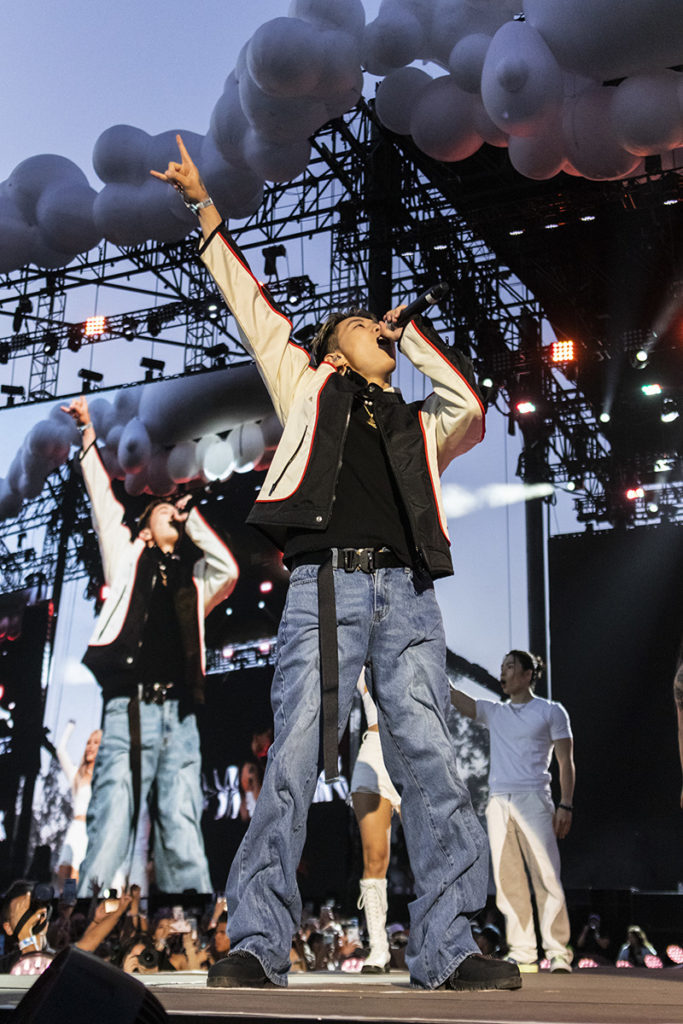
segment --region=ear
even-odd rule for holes
[[[7,935],[11,936],[12,934],[12,930],[10,922],[4,920],[3,925],[3,929]]]
[[[147,544],[153,540],[151,531],[147,526],[138,532],[138,537]]]
[[[329,354],[326,358],[334,364],[336,370],[343,373],[348,367],[348,363],[343,353],[337,350]]]

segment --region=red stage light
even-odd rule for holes
[[[106,317],[102,316],[94,316],[87,319],[84,326],[84,336],[90,338],[101,336],[105,331],[107,326],[106,321]]]
[[[556,364],[567,363],[575,361],[577,357],[575,344],[573,340],[569,339],[559,340],[552,343],[549,348],[550,362]]]
[[[643,488],[639,486],[640,487],[631,488],[627,489],[626,494],[626,498],[631,501],[635,501],[636,499],[644,497],[644,492]]]
[[[631,968],[634,966],[627,960],[616,960],[616,968]]]
[[[674,963],[678,965],[683,964],[683,949],[680,945],[672,944],[667,946],[666,953],[669,959]]]
[[[527,415],[532,413],[536,411],[536,406],[532,401],[528,400],[517,402],[516,407],[517,412],[521,415]]]
[[[267,580],[260,583],[259,589],[262,594],[269,593],[273,590],[273,585],[272,581]]]
[[[99,594],[99,599],[102,603],[107,599],[111,591],[110,585],[104,584],[100,587]]]
[[[581,958],[578,962],[578,969],[587,969],[596,968],[599,966],[597,962],[591,958],[587,957]]]

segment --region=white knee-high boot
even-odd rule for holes
[[[362,972],[369,973],[382,973],[389,970],[390,953],[386,930],[387,904],[387,880],[383,879],[360,879],[360,897],[358,901],[358,907],[364,911],[367,930],[370,943],[370,952],[363,965]]]

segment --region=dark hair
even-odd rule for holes
[[[520,665],[523,671],[531,671],[530,687],[534,688],[539,680],[545,667],[543,660],[538,656],[528,651],[514,649],[509,651],[507,656],[515,658]]]
[[[162,505],[173,505],[174,503],[170,498],[158,497],[153,497],[148,503],[141,514],[136,521],[136,537],[144,529],[148,527],[154,509]]]
[[[363,308],[355,307],[345,311],[338,311],[331,314],[326,319],[318,328],[312,340],[311,345],[313,360],[316,366],[320,366],[330,352],[335,351],[336,331],[340,323],[352,317],[362,317],[377,322],[378,318],[374,314]]]

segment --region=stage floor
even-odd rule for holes
[[[183,973],[140,977],[152,990],[173,1020],[185,1019],[201,1024],[225,1020],[295,1024],[314,1021],[365,1022],[396,1024],[620,1024],[683,1024],[683,969],[627,970],[607,969],[582,970],[569,975],[549,974],[524,975],[522,990],[510,992],[447,993],[411,990],[407,975],[395,971],[383,978],[353,974],[312,973],[291,975],[288,989],[253,990],[207,989],[204,975]],[[11,1010],[30,986],[30,979],[0,976],[0,1021],[12,1021]]]

